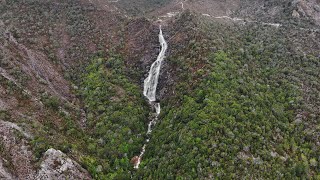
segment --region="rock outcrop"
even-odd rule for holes
[[[315,21],[319,26],[320,24],[320,5],[318,0],[294,0],[292,4],[297,8],[293,11],[293,16],[298,17],[303,17],[308,18]]]
[[[32,163],[33,155],[28,144],[27,139],[31,137],[27,132],[23,131],[21,127],[14,123],[9,122],[0,120],[0,139],[1,147],[0,172],[0,176],[6,179],[34,179],[35,175],[35,169]],[[15,172],[11,173],[10,174],[10,170],[13,171]]]
[[[1,157],[0,162],[0,179],[13,179],[17,178],[13,176],[5,166],[5,164],[2,159]]]
[[[52,179],[91,179],[89,173],[84,169],[76,162],[70,159],[67,155],[63,153],[59,150],[52,149],[48,149],[44,154],[41,161],[40,169],[38,171],[34,164],[34,157],[30,147],[28,143],[28,140],[33,138],[32,135],[25,131],[21,127],[14,123],[6,121],[0,120],[0,145],[1,149],[0,160],[0,179],[24,179],[28,180],[37,179],[41,179],[45,180]]]
[[[72,160],[59,150],[56,150],[51,148],[46,151],[44,155],[43,160],[40,166],[41,169],[37,172],[36,179],[43,180],[53,179],[57,180],[68,179],[80,179],[84,180],[91,179],[91,178],[87,171],[82,168],[78,163]]]

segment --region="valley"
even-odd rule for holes
[[[118,0],[114,1],[100,0],[0,0],[0,177],[6,179],[278,179],[318,179],[320,164],[320,31],[320,2],[316,0],[250,1],[229,0],[223,1],[193,0]]]

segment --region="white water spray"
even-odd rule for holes
[[[167,49],[167,44],[164,38],[162,32],[161,27],[160,25],[159,41],[162,47],[157,59],[151,66],[148,77],[144,80],[144,90],[143,94],[148,98],[150,102],[152,102],[156,101],[156,90],[158,82],[161,65],[162,62],[165,56],[165,53]]]
[[[143,93],[148,99],[150,103],[154,108],[156,112],[156,114],[154,118],[149,122],[148,127],[147,135],[151,134],[152,130],[152,128],[156,123],[158,119],[158,115],[159,115],[161,110],[160,103],[156,102],[156,91],[158,83],[161,66],[163,60],[164,60],[166,51],[168,46],[167,43],[164,38],[162,32],[161,27],[160,25],[159,41],[161,46],[161,50],[157,58],[157,59],[151,66],[148,77],[144,80],[144,89]],[[140,154],[137,159],[137,163],[135,161],[134,168],[138,169],[141,161],[142,156],[144,155],[146,146],[150,139],[148,138],[143,146]]]

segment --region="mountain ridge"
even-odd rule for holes
[[[1,0],[0,5],[0,90],[1,176],[11,179],[27,179],[38,174],[47,175],[51,174],[52,178],[115,179],[145,178],[160,179],[176,178],[195,179],[230,178],[319,178],[319,121],[320,113],[319,90],[319,38],[319,0],[249,1],[202,1],[144,0],[125,1],[79,0],[75,1]],[[162,109],[152,135],[145,135],[148,123],[152,117],[151,108],[142,94],[143,82],[152,63],[156,58],[160,49],[157,37],[160,23],[169,46],[161,68],[156,98],[161,103]],[[135,170],[130,161],[140,150],[146,137],[151,139],[139,169]],[[72,162],[72,167],[63,163],[50,164],[50,157],[54,158],[59,155],[59,162]],[[65,166],[71,167],[56,174],[50,173]],[[40,167],[48,167],[44,172]]]

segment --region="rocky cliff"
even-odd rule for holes
[[[319,127],[320,107],[319,96],[320,0],[273,0],[269,1],[209,0],[134,0],[130,1],[74,0],[1,0],[0,6],[0,177],[6,179],[128,179],[132,178],[161,179],[183,178],[188,179],[237,178],[317,178],[319,174]],[[152,135],[145,135],[148,123],[153,114],[142,93],[144,80],[160,49],[158,39],[159,25],[162,25],[163,34],[169,45],[160,72],[157,100],[161,102],[162,110]],[[140,152],[145,139],[151,139],[137,171],[129,161]]]

